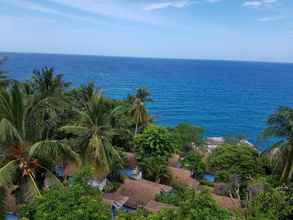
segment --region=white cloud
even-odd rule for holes
[[[246,0],[243,4],[244,7],[256,8],[265,7],[272,5],[272,4],[277,2],[279,0]]]
[[[147,4],[144,8],[144,10],[148,11],[152,11],[157,10],[168,8],[183,8],[191,5],[192,4],[196,3],[198,1],[184,0],[175,0],[171,1],[166,1],[154,3]]]
[[[83,11],[83,12],[90,13],[90,15],[100,16],[119,19],[127,20],[137,22],[152,24],[161,24],[158,18],[149,16],[140,12],[140,8],[141,4],[134,2],[126,3],[121,1],[111,0],[48,0],[60,5],[76,8]]]
[[[21,0],[3,0],[17,7],[42,13],[56,15],[56,20],[60,16],[66,17],[72,19],[76,19],[93,22],[101,21],[101,17],[112,19],[117,19],[148,24],[157,25],[161,25],[162,21],[158,15],[151,15],[145,12],[141,12],[141,8],[145,5],[141,2],[130,2],[124,3],[120,0],[48,0],[48,3],[55,3],[53,4],[47,4],[43,1]]]
[[[82,15],[66,12],[53,8],[47,6],[42,4],[43,3],[38,3],[25,0],[10,0],[9,3],[10,3],[17,7],[33,11],[45,14],[47,14],[56,15],[53,17],[47,17],[46,20],[48,21],[55,22],[58,20],[57,16],[59,16],[70,19],[79,20],[87,22],[95,23],[97,21],[94,19],[89,17],[81,16]]]
[[[278,21],[284,19],[284,17],[282,16],[271,16],[269,17],[264,17],[257,19],[259,22],[269,22]]]

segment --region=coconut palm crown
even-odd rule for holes
[[[76,161],[78,163],[79,159],[77,154],[68,146],[56,140],[42,140],[39,130],[42,126],[42,122],[33,117],[38,110],[39,103],[43,101],[38,99],[36,100],[32,97],[26,97],[24,92],[20,89],[19,85],[15,84],[10,88],[0,91],[0,144],[4,166],[1,167],[0,172],[0,185],[5,186],[13,185],[18,187],[21,195],[21,199],[25,201],[31,198],[32,196],[41,195],[41,189],[44,184],[44,178],[46,177],[57,184],[58,181],[52,172],[54,165],[66,160]],[[33,118],[34,123],[31,123]]]
[[[281,181],[285,182],[291,180],[293,176],[293,109],[288,107],[280,107],[278,111],[272,114],[269,118],[267,122],[267,127],[262,134],[263,138],[277,138],[282,139],[279,141],[266,151],[274,152],[274,157],[277,158],[277,165],[281,170]]]

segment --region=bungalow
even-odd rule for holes
[[[196,179],[192,178],[192,172],[188,170],[184,169],[177,168],[173,167],[168,167],[168,172],[170,176],[172,181],[176,184],[177,184],[195,189],[199,186],[199,182]]]
[[[163,203],[152,200],[150,200],[146,205],[145,207],[144,205],[144,209],[149,212],[156,213],[162,211],[160,210],[169,209],[176,209],[176,206],[175,206],[168,204]]]
[[[217,203],[221,208],[232,210],[235,210],[241,207],[241,205],[240,200],[226,196],[216,195],[218,194],[212,193],[211,192],[212,197]]]
[[[105,193],[103,196],[103,200],[104,202],[112,207],[116,208],[117,209],[121,209],[128,200],[129,198],[127,196],[123,196],[117,193]]]
[[[127,177],[131,179],[137,180],[141,180],[142,178],[142,173],[138,168],[138,163],[135,154],[133,153],[128,152],[127,155],[127,166],[119,171],[119,174],[122,176]]]
[[[168,166],[172,167],[179,168],[181,167],[180,163],[180,159],[181,159],[180,155],[176,154],[173,154],[171,158],[170,158],[168,162]]]
[[[205,143],[207,147],[209,152],[213,150],[218,147],[218,145],[224,144],[225,143],[225,139],[222,137],[208,137],[207,139],[206,137]]]
[[[122,185],[120,187],[115,193],[117,193],[123,196],[125,196],[129,198],[125,204],[125,206],[133,209],[137,209],[137,208],[146,206],[149,201],[154,200],[155,200],[157,194],[170,192],[172,189],[172,187],[145,180],[144,179],[135,181],[136,180],[126,179]]]
[[[77,164],[73,163],[69,163],[64,166],[58,166],[55,168],[55,172],[59,178],[64,179],[69,178],[75,175],[80,169],[80,168]],[[88,185],[92,186],[91,187],[99,189],[101,191],[104,189],[107,184],[107,177],[106,179],[107,174],[101,169],[100,170],[96,169],[95,171],[96,176],[90,180],[88,181]],[[45,185],[47,188],[51,185],[48,179],[45,180]]]

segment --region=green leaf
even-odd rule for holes
[[[29,155],[31,158],[35,158],[40,160],[41,161],[52,161],[56,162],[63,161],[72,161],[78,163],[76,164],[80,164],[80,160],[79,155],[72,150],[69,146],[61,143],[61,142],[54,140],[44,140],[46,141],[41,141],[36,143],[31,147],[29,151]]]
[[[13,184],[14,181],[16,177],[18,169],[18,165],[16,160],[13,160],[9,162],[0,169],[0,185],[6,186],[7,185]]]

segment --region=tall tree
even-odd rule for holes
[[[32,79],[22,84],[24,90],[28,96],[32,96],[35,101],[39,103],[37,110],[38,111],[34,111],[34,117],[37,118],[42,119],[42,123],[43,127],[42,132],[42,138],[52,138],[57,128],[61,125],[63,126],[66,122],[68,118],[69,112],[71,111],[70,98],[66,93],[69,88],[70,84],[64,81],[62,74],[55,74],[53,68],[44,67],[39,71],[34,71],[33,74]],[[31,121],[34,123],[35,119]]]
[[[285,182],[291,180],[293,175],[293,109],[288,107],[280,107],[279,110],[274,113],[268,118],[267,123],[267,127],[262,133],[262,138],[277,138],[282,139],[278,142],[266,151],[274,152],[274,155],[277,159],[277,164],[281,169],[281,181]]]
[[[116,159],[120,157],[118,152],[116,148],[112,144],[112,138],[116,131],[111,124],[111,120],[117,108],[113,109],[111,103],[103,97],[101,93],[98,93],[90,97],[89,101],[85,104],[81,111],[77,112],[79,116],[76,122],[70,125],[62,127],[61,130],[67,134],[72,135],[73,144],[78,147],[77,151],[80,153],[83,163],[86,164],[90,163],[94,165],[97,169],[101,169],[105,172],[109,172],[111,168],[111,161],[117,161]]]
[[[139,88],[138,90],[137,88],[136,94],[134,97],[130,97],[130,101],[132,102],[130,110],[130,113],[133,118],[135,122],[135,128],[134,135],[136,135],[140,126],[150,120],[150,118],[147,113],[146,107],[145,106],[145,102],[151,101],[153,100],[149,98],[150,94],[147,90],[143,88]]]
[[[35,94],[37,94],[43,97],[50,97],[63,95],[65,91],[69,88],[70,84],[70,83],[64,81],[63,79],[63,75],[59,74],[55,74],[54,69],[52,68],[44,67],[39,71],[35,70],[33,73],[32,79],[30,83]]]
[[[0,91],[0,144],[3,148],[4,156],[4,166],[0,168],[0,185],[8,186],[11,185],[15,185],[19,186],[19,191],[21,192],[22,198],[26,200],[35,195],[40,195],[40,191],[39,187],[43,186],[43,182],[41,176],[46,175],[51,181],[58,182],[57,179],[52,172],[53,165],[65,160],[79,161],[78,155],[72,151],[70,147],[56,140],[42,140],[37,132],[42,126],[42,122],[34,118],[34,123],[31,123],[32,117],[40,104],[31,97],[26,97],[17,84],[8,89]]]

